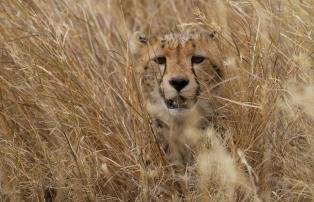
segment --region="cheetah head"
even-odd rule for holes
[[[218,42],[213,33],[202,30],[197,32],[185,31],[182,32],[150,37],[149,38],[139,33],[135,33],[131,40],[130,47],[135,59],[135,64],[139,76],[142,89],[148,104],[148,108],[149,112],[156,115],[162,113],[167,113],[173,117],[179,117],[187,113],[193,109],[198,109],[205,110],[209,108],[211,96],[217,89],[218,83],[222,81],[221,58]]]

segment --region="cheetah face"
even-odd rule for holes
[[[221,81],[220,61],[217,43],[212,34],[204,31],[204,32],[193,33],[185,32],[152,37],[149,39],[137,33],[135,35],[132,40],[136,40],[131,45],[131,51],[135,52],[136,61],[141,81],[141,85],[145,96],[150,104],[161,105],[171,114],[177,115],[190,109],[200,103],[200,98],[209,99],[215,84]]]

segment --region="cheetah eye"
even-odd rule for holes
[[[166,63],[166,57],[162,56],[161,56],[154,58],[153,61],[160,65],[165,65]]]
[[[192,56],[191,61],[192,64],[198,64],[202,63],[205,59],[205,57],[201,56]]]

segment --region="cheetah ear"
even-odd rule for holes
[[[132,55],[136,55],[140,53],[142,48],[148,45],[148,40],[145,35],[140,32],[136,31],[131,37],[129,41],[129,45],[130,51]]]
[[[203,36],[204,35],[209,39],[213,39],[217,37],[217,32],[215,31],[207,31],[207,30],[203,32]]]
[[[217,32],[215,31],[207,31],[206,33],[209,38],[215,38],[217,36]]]

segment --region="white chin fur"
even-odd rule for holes
[[[170,115],[177,117],[179,117],[187,115],[191,110],[192,109],[179,109],[181,108],[173,109],[169,109],[168,107],[168,111]]]

